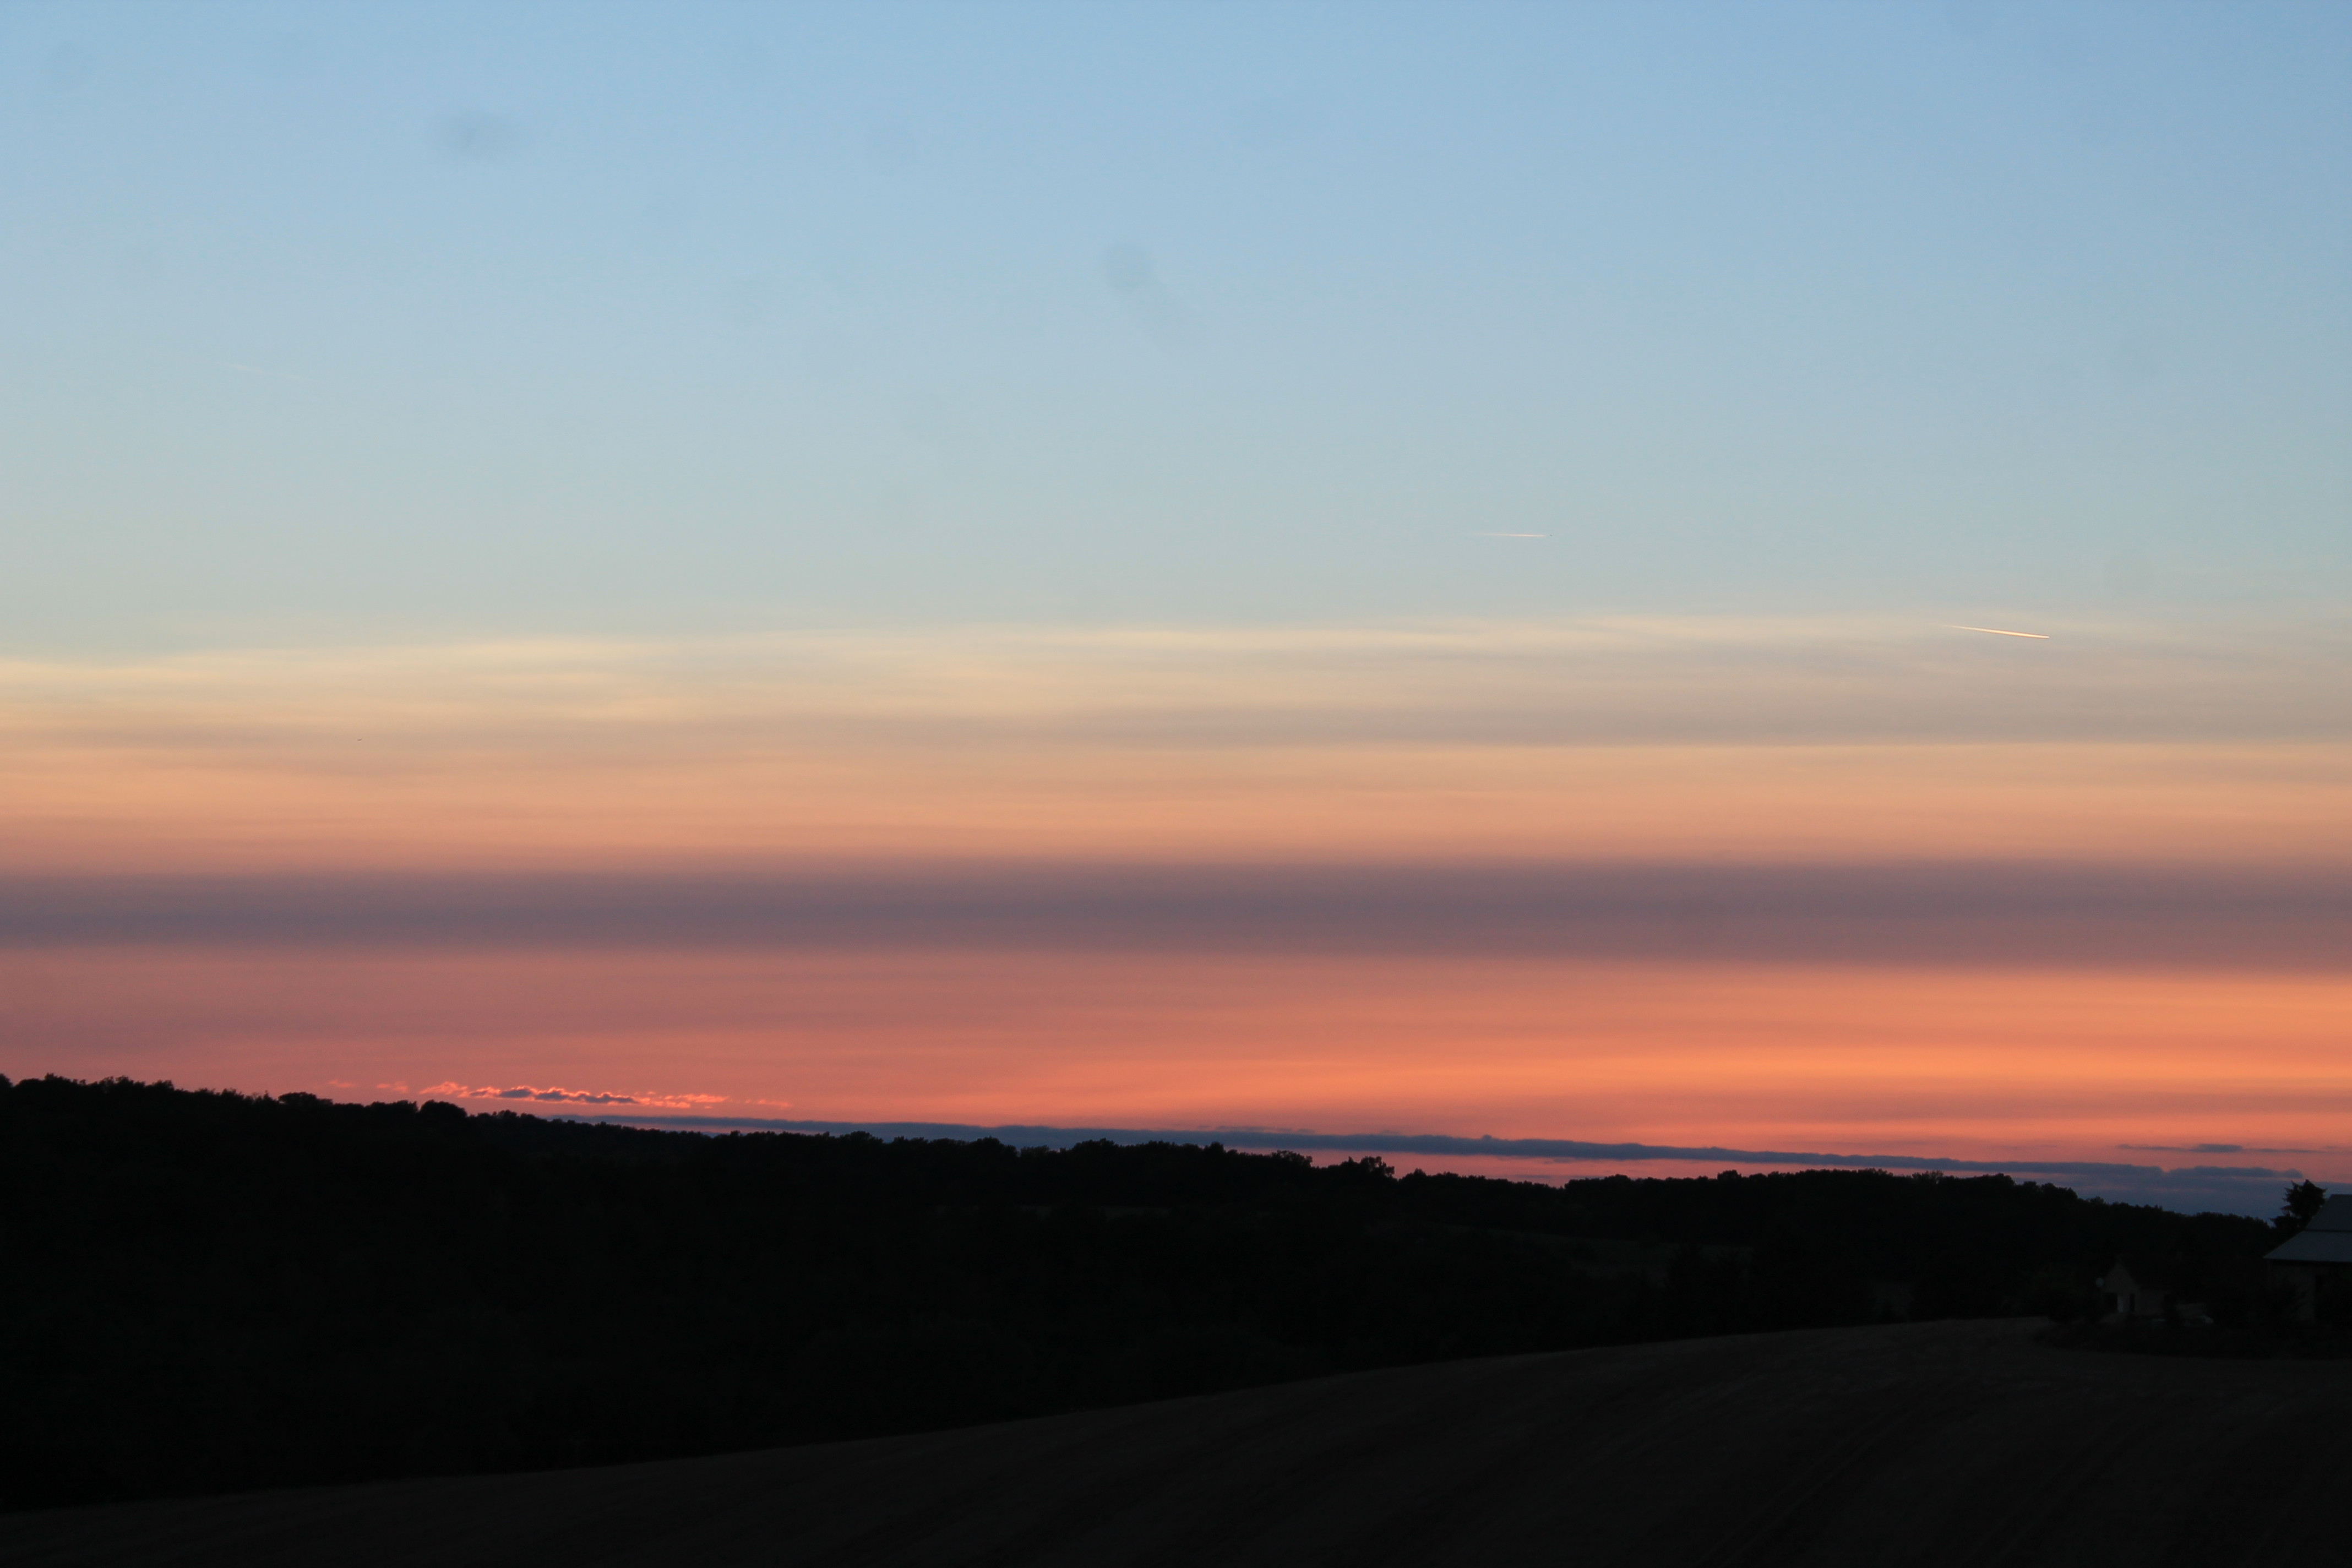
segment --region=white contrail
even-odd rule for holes
[[[2049,635],[1994,628],[1954,625],[1948,628],[2039,640],[2051,640]]]
[[[1542,539],[1549,537],[1545,533],[1491,531],[1481,531],[1476,536],[1481,537],[1519,539]]]

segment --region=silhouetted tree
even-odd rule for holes
[[[1511,1182],[1174,1143],[1015,1149],[1000,1142],[669,1132],[426,1107],[180,1090],[167,1084],[0,1079],[0,1507],[638,1459],[950,1426],[1445,1357],[1875,1321],[1884,1317],[2021,1312],[2049,1279],[2088,1280],[2119,1252],[2253,1260],[2274,1241],[2263,1221],[2105,1203],[2011,1179],[1817,1170],[1725,1179]]]
[[[2316,1215],[2326,1201],[2326,1191],[2312,1181],[2305,1180],[2288,1186],[2284,1192],[2283,1213],[2272,1223],[2283,1237],[2299,1233]]]

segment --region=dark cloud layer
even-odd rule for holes
[[[0,880],[0,946],[144,943],[373,947],[620,947],[656,950],[958,949],[1402,953],[1774,963],[2173,967],[2301,971],[2352,969],[2352,882],[2332,872],[2015,863],[1775,866],[1665,864],[1294,866],[1052,865],[1034,863],[831,866],[733,875],[419,875],[18,878]]]

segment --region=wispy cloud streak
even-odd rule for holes
[[[1944,862],[1807,866],[1609,863],[1169,866],[1022,861],[929,865],[887,862],[804,864],[740,875],[368,875],[29,878],[0,879],[0,946],[256,942],[278,946],[993,949],[1483,953],[1772,963],[2211,967],[2298,970],[2352,969],[2352,886],[2327,869]]]
[[[519,1101],[538,1104],[567,1104],[589,1106],[629,1105],[654,1108],[689,1110],[725,1103],[727,1096],[709,1094],[635,1094],[601,1090],[583,1090],[553,1086],[471,1086],[449,1080],[416,1091],[417,1097],[429,1100]]]
[[[668,858],[843,855],[1228,861],[1265,858],[1883,860],[1926,857],[2352,864],[2352,640],[2325,625],[2154,630],[2084,625],[2027,658],[2006,638],[1954,638],[1911,623],[1612,622],[1362,629],[1009,631],[192,655],[130,666],[0,663],[0,868],[607,866]]]

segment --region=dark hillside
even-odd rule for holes
[[[1842,1171],[1696,1181],[1584,1180],[1559,1188],[1176,1145],[1017,1151],[996,1143],[646,1131],[399,1103],[362,1106],[48,1079],[0,1085],[0,1474],[12,1507],[246,1488],[634,1460],[964,1425],[1391,1364],[1732,1331],[2067,1308],[2116,1251],[2242,1258],[2270,1243],[2259,1222],[2103,1204],[2036,1184]]]

